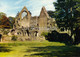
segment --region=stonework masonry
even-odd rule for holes
[[[57,26],[56,23],[55,19],[50,17],[47,12],[45,8],[46,7],[42,7],[41,11],[39,16],[36,16],[32,17],[30,11],[28,11],[28,9],[24,6],[25,7],[21,10],[22,11],[18,13],[16,17],[15,22],[13,26],[13,28],[11,32],[14,34],[12,35],[16,35],[20,37],[23,36],[24,36],[26,40],[26,38],[31,38],[40,37],[42,32],[49,32],[51,30],[56,30],[54,28]],[[22,13],[26,13],[26,15],[24,14]],[[24,15],[26,16],[23,16]]]

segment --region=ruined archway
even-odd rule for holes
[[[29,34],[29,30],[26,30],[28,37],[30,33]]]
[[[25,6],[24,7],[21,11],[19,15],[20,19],[24,19],[22,18],[27,15],[28,16],[30,17],[32,15],[30,13]]]
[[[27,12],[25,10],[22,14],[22,18],[21,16],[22,19],[27,16]]]

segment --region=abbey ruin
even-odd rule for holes
[[[12,31],[11,31],[13,35],[16,35],[20,37],[22,36],[27,37],[40,37],[42,32],[48,32],[53,29],[54,29],[55,25],[56,27],[56,23],[55,19],[50,17],[47,12],[45,8],[46,7],[42,7],[41,11],[39,16],[36,16],[32,17],[30,11],[28,11],[28,9],[24,6],[25,7],[21,10],[22,11],[18,13],[15,20],[15,23],[14,23]],[[21,16],[23,15],[24,12],[25,14],[25,16]]]

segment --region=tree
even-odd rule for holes
[[[0,12],[0,17],[5,16],[6,16],[6,14],[2,12]]]
[[[10,22],[8,18],[7,19],[6,14],[1,12],[0,15],[0,28],[10,28]]]
[[[75,16],[77,19],[77,27],[80,27],[80,0],[74,0],[77,4],[75,6],[76,10],[77,10],[75,14]],[[76,15],[76,13],[77,13],[77,14]]]
[[[80,0],[73,0],[77,3],[74,7],[76,8],[75,15],[75,17],[77,20],[75,32],[75,36],[76,34],[74,44],[79,44],[80,42]]]
[[[59,28],[65,28],[66,30],[70,30],[71,32],[71,34],[69,33],[72,38],[73,33],[74,35],[74,30],[76,26],[77,20],[75,16],[76,16],[76,12],[77,12],[75,5],[77,5],[77,2],[73,0],[56,0],[58,1],[54,3],[56,11],[55,10],[56,17],[56,21],[58,25]]]
[[[80,12],[80,0],[74,0],[77,4],[75,6],[76,10]]]
[[[13,17],[9,17],[9,20],[11,24],[10,23],[11,27],[12,29],[13,27],[13,25],[15,21],[15,18]]]
[[[52,18],[56,17],[55,16],[54,11],[48,11],[49,16]]]

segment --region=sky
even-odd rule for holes
[[[10,16],[15,17],[17,13],[21,11],[24,6],[26,6],[29,12],[30,11],[32,14],[32,16],[39,16],[40,14],[41,9],[44,5],[47,11],[51,10],[54,11],[55,11],[55,6],[54,8],[53,2],[56,2],[56,0],[0,0],[0,12],[2,12],[7,13],[5,14],[9,17]]]

